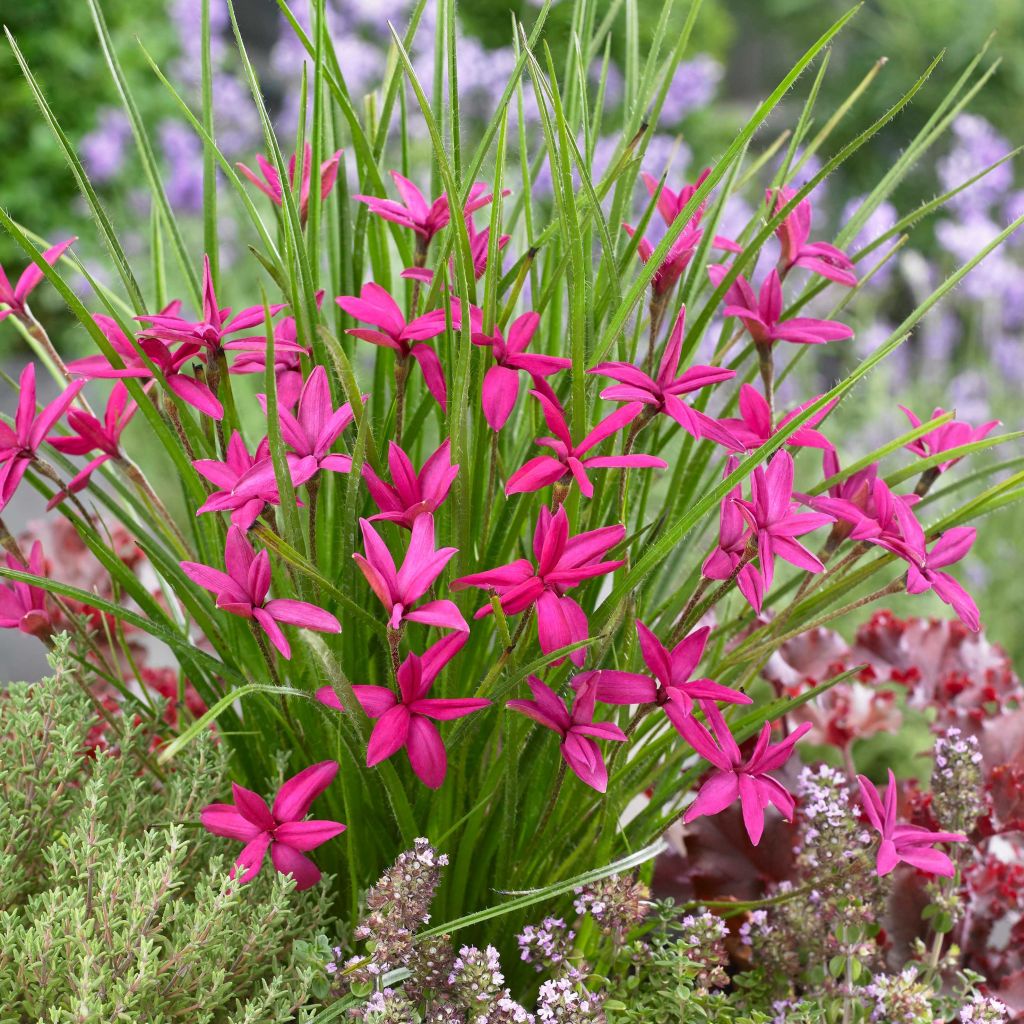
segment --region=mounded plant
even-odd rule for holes
[[[255,168],[232,165],[218,147],[209,73],[200,108],[192,111],[154,61],[151,66],[203,143],[205,191],[202,255],[185,241],[97,1],[88,0],[99,42],[124,101],[152,195],[149,267],[130,258],[14,39],[11,46],[92,213],[117,277],[105,285],[66,241],[47,248],[5,210],[0,220],[30,261],[21,277],[0,280],[6,316],[61,388],[57,398],[38,404],[35,361],[21,375],[18,414],[0,429],[0,502],[33,485],[78,543],[73,567],[89,586],[67,580],[70,561],[3,528],[4,622],[48,641],[61,628],[103,714],[102,733],[139,718],[156,738],[145,770],[169,773],[213,732],[230,761],[231,782],[191,815],[237,857],[233,901],[273,868],[309,889],[330,871],[332,907],[354,922],[367,887],[421,836],[450,853],[452,866],[433,896],[433,936],[525,927],[537,905],[646,864],[663,850],[666,830],[740,808],[745,845],[797,810],[792,779],[782,774],[810,727],[796,713],[857,673],[850,667],[795,695],[761,677],[781,646],[874,601],[929,592],[975,631],[980,612],[950,567],[968,555],[978,518],[1021,497],[1023,474],[949,473],[962,459],[1019,437],[940,412],[926,422],[893,416],[890,440],[873,452],[829,433],[830,415],[943,297],[1021,224],[1016,221],[935,289],[870,355],[854,357],[847,314],[904,235],[968,183],[909,212],[883,235],[853,247],[860,229],[982,85],[981,55],[938,97],[926,123],[832,241],[814,231],[812,194],[830,172],[931,91],[935,61],[879,120],[850,129],[863,85],[837,111],[815,111],[828,45],[856,11],[831,25],[695,181],[642,173],[646,142],[701,5],[689,5],[683,32],[631,56],[619,124],[603,120],[609,33],[635,33],[634,19],[574,3],[572,43],[555,59],[544,36],[549,4],[513,31],[519,59],[492,118],[476,139],[462,136],[454,3],[438,1],[433,79],[424,82],[408,54],[428,2],[421,0],[393,42],[385,85],[366,102],[351,94],[320,2],[302,19],[280,3],[309,57],[300,74],[307,112],[293,140],[276,135],[229,3],[240,61],[266,141]],[[965,833],[901,817],[895,779],[857,779],[878,877],[902,864],[951,878]],[[63,296],[96,353],[66,362],[29,304],[44,282]],[[789,133],[763,145],[757,131],[814,64],[802,112]],[[802,391],[806,357],[824,347],[837,365],[835,384],[817,396]],[[248,249],[229,270],[218,219],[237,212]],[[732,199],[755,196],[753,217],[726,228]],[[595,169],[595,141],[613,131],[619,141],[605,169]],[[210,49],[209,4],[203,4],[202,49]],[[858,978],[846,975],[845,1007],[853,1005]],[[78,274],[90,286],[88,305],[70,281]]]

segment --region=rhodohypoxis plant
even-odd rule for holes
[[[836,138],[829,120],[814,139],[825,169],[804,179],[790,158],[766,181],[757,129],[845,22],[833,26],[697,180],[653,160],[648,123],[685,44],[630,72],[629,104],[611,119],[584,74],[542,71],[546,6],[515,27],[521,59],[486,131],[473,140],[443,88],[431,100],[410,57],[421,9],[386,65],[384,88],[365,104],[355,102],[317,4],[296,42],[307,49],[309,114],[295,138],[274,138],[260,83],[243,47],[238,59],[253,91],[253,123],[267,128],[258,194],[219,147],[212,109],[187,113],[208,160],[203,249],[189,245],[151,163],[147,126],[128,104],[153,192],[153,261],[130,260],[91,188],[84,189],[116,271],[67,282],[78,256],[45,248],[0,208],[0,222],[36,268],[10,294],[4,332],[22,331],[39,357],[25,371],[16,421],[4,426],[2,502],[22,487],[38,489],[92,560],[103,585],[77,571],[54,536],[22,536],[0,521],[3,625],[44,637],[65,624],[106,718],[159,721],[158,773],[212,727],[247,792],[267,792],[309,764],[340,763],[336,783],[321,793],[325,820],[346,820],[345,838],[318,855],[345,910],[419,834],[462,849],[438,921],[498,909],[495,889],[535,893],[628,856],[651,856],[667,827],[740,803],[751,840],[793,812],[793,797],[774,775],[796,751],[798,696],[772,694],[760,674],[786,639],[899,590],[933,610],[949,602],[971,627],[980,619],[953,565],[970,547],[974,520],[1022,496],[1019,470],[980,484],[983,451],[1015,436],[903,423],[900,416],[871,423],[876,449],[844,419],[844,400],[989,250],[944,282],[864,359],[852,345],[830,345],[827,371],[814,369],[818,343],[850,338],[860,317],[861,250],[851,240],[914,162],[904,158],[832,241],[809,231]],[[323,834],[301,822],[309,803],[269,810],[243,792],[232,809],[235,836],[305,881],[315,871],[298,858]],[[64,364],[23,298],[45,286],[75,315],[76,359]],[[154,710],[135,652],[146,644],[166,652],[173,720]],[[581,4],[575,4],[574,43],[586,57],[606,45]],[[39,409],[30,386],[46,365],[59,397]],[[430,50],[458,70],[442,17]],[[719,226],[742,202],[756,213],[724,239]],[[530,79],[539,132],[516,116]],[[598,137],[615,150],[603,171],[589,161]],[[216,226],[228,210],[240,214],[231,246]],[[791,398],[778,410],[773,385],[784,373]],[[931,492],[940,464],[958,485]],[[918,156],[934,139],[926,127],[907,152]],[[102,51],[123,78],[99,16]],[[643,224],[644,244],[619,225]],[[980,475],[957,477],[960,457]],[[921,210],[875,248],[924,217]]]
[[[341,627],[334,615],[310,603],[286,598],[267,599],[271,583],[271,566],[268,552],[264,550],[257,553],[241,529],[234,525],[229,528],[224,554],[225,571],[194,562],[183,562],[181,568],[193,582],[215,594],[217,607],[234,615],[253,620],[284,658],[291,658],[291,646],[280,627],[282,623],[325,632],[338,632]]]
[[[690,822],[703,815],[716,815],[736,801],[740,800],[744,825],[751,841],[756,846],[763,835],[766,806],[774,805],[788,821],[792,819],[795,803],[792,795],[770,773],[782,768],[791,756],[795,744],[812,726],[805,722],[777,744],[771,742],[772,726],[765,722],[749,757],[745,759],[723,716],[713,702],[703,702],[703,709],[710,723],[714,735],[692,716],[682,720],[680,730],[700,755],[712,765],[713,770],[685,815],[684,821]]]
[[[862,805],[870,823],[881,837],[877,855],[877,873],[881,876],[888,874],[901,862],[935,875],[952,877],[955,871],[953,863],[947,854],[933,848],[936,843],[967,842],[967,836],[957,833],[935,831],[922,827],[897,821],[898,786],[895,776],[890,769],[884,803],[873,783],[863,775],[858,776]]]
[[[560,736],[560,753],[566,765],[586,784],[599,792],[606,792],[609,773],[597,740],[625,741],[626,736],[615,723],[593,721],[597,684],[593,678],[582,684],[568,707],[558,695],[536,677],[531,676],[528,681],[533,700],[509,700],[508,707],[522,713]]]
[[[332,782],[338,770],[337,762],[325,761],[308,767],[281,785],[271,808],[260,795],[232,782],[233,804],[212,803],[201,811],[202,826],[214,834],[241,841],[245,844],[235,863],[239,882],[244,885],[259,873],[268,850],[275,869],[280,873],[294,876],[297,890],[309,889],[321,879],[321,871],[304,853],[320,846],[344,831],[346,826],[338,822],[325,820],[305,820],[313,802]]]
[[[488,706],[492,702],[478,698],[432,698],[427,696],[438,674],[466,643],[467,635],[461,631],[447,635],[420,656],[411,651],[395,673],[399,690],[397,694],[387,687],[371,685],[356,685],[352,688],[358,702],[369,717],[375,720],[366,755],[366,767],[372,767],[405,747],[412,769],[424,784],[435,789],[443,784],[447,769],[446,750],[434,720],[445,721],[463,717]],[[328,706],[344,710],[332,688],[326,687],[318,691],[317,698]]]

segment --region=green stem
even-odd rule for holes
[[[775,407],[773,346],[771,342],[755,343],[759,362],[759,368],[765,394],[765,398],[769,407],[769,428],[773,429]]]
[[[756,547],[751,543],[730,574],[708,597],[698,604],[692,598],[677,623],[669,645],[673,646],[685,637],[696,622],[713,607],[732,589],[742,569],[752,561],[756,553]]]
[[[400,446],[402,442],[406,399],[406,386],[409,370],[408,361],[409,357],[398,354],[396,358],[395,367],[395,396],[396,406],[395,429],[396,443]]]
[[[309,562],[317,568],[317,517],[320,488],[318,479],[315,475],[307,484],[308,506],[308,534]]]
[[[566,763],[563,758],[560,763],[552,793],[536,830],[534,834],[538,836],[542,834],[551,817],[557,803],[566,774]]]

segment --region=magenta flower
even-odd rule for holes
[[[458,549],[449,547],[435,550],[434,517],[429,513],[417,515],[412,524],[410,542],[401,569],[397,569],[389,550],[368,519],[359,518],[366,554],[353,553],[353,557],[373,591],[387,611],[389,629],[398,630],[403,621],[412,621],[431,626],[468,632],[469,628],[454,602],[446,599],[433,601],[414,607],[433,584]]]
[[[677,376],[682,346],[686,310],[684,306],[680,311],[661,359],[656,378],[652,378],[631,363],[609,362],[599,364],[586,372],[610,378],[618,383],[604,389],[600,397],[609,400],[643,403],[672,418],[685,430],[696,438],[706,437],[735,450],[741,447],[735,437],[717,421],[684,403],[679,396],[734,378],[735,370],[701,365],[693,366]]]
[[[367,463],[363,463],[363,477],[372,498],[381,511],[370,517],[368,521],[383,520],[394,522],[410,530],[416,518],[425,513],[433,514],[445,501],[459,470],[459,465],[452,465],[450,455],[451,439],[446,439],[426,461],[418,475],[407,454],[393,441],[389,442],[388,460],[393,484],[386,484]]]
[[[608,526],[570,537],[568,518],[563,505],[556,511],[553,515],[546,507],[541,509],[534,536],[533,547],[536,566],[524,559],[490,570],[461,577],[452,582],[451,589],[456,591],[468,587],[494,591],[499,597],[502,609],[507,615],[515,615],[536,605],[538,638],[541,650],[546,654],[586,639],[589,633],[586,614],[577,602],[566,596],[566,592],[588,579],[611,573],[623,564],[623,560],[601,561],[608,551],[624,540],[626,530],[622,525]],[[573,664],[581,666],[585,660],[583,648],[568,655]],[[479,618],[493,612],[488,603],[475,614]]]
[[[7,580],[0,584],[0,629],[16,629],[44,640],[53,632],[53,623],[47,604],[47,593],[41,588],[21,581]],[[47,577],[41,543],[35,540],[30,551],[27,566],[11,553],[5,553],[7,567],[13,570],[32,574],[39,577]]]
[[[698,754],[712,765],[713,771],[684,817],[686,824],[704,815],[715,816],[739,798],[746,830],[753,845],[757,846],[762,836],[764,827],[764,810],[770,803],[778,809],[786,820],[792,820],[794,800],[791,794],[768,773],[780,769],[789,758],[797,741],[811,728],[811,723],[803,723],[777,744],[771,744],[772,724],[765,722],[750,757],[744,763],[740,749],[715,703],[704,701],[702,707],[715,737],[691,715],[682,720],[680,730]]]
[[[29,317],[27,302],[28,296],[43,279],[43,272],[33,261],[23,271],[16,284],[12,286],[2,266],[0,266],[0,307],[0,321],[13,313],[24,320]],[[52,267],[60,257],[78,238],[72,238],[49,248],[42,253],[42,259]]]
[[[517,401],[520,387],[520,373],[527,373],[535,382],[572,366],[571,359],[525,352],[541,320],[536,312],[529,312],[520,316],[509,326],[507,340],[496,324],[491,335],[483,333],[480,310],[474,309],[472,343],[478,346],[490,348],[495,362],[485,373],[482,388],[482,405],[485,418],[492,430],[499,431],[504,427]]]
[[[466,223],[474,275],[477,279],[481,278],[487,269],[487,261],[489,252],[490,228],[486,227],[478,231],[474,225],[472,217],[466,217]],[[501,269],[501,254],[511,237],[507,235],[499,235],[497,243],[497,253],[498,273]],[[454,256],[451,260],[453,277],[454,277]]]
[[[87,486],[93,473],[108,460],[121,458],[120,437],[138,408],[133,401],[129,401],[126,387],[119,383],[112,390],[108,398],[103,422],[83,410],[71,409],[68,414],[68,425],[74,433],[72,436],[56,435],[48,437],[47,441],[56,449],[67,455],[84,456],[96,450],[100,453],[70,480],[66,490],[54,495],[48,504],[47,509],[53,508],[67,497],[68,493],[77,493]]]
[[[391,175],[400,194],[401,202],[378,197],[357,194],[352,197],[366,204],[371,211],[384,219],[411,229],[419,236],[421,246],[425,248],[436,234],[449,224],[450,214],[448,197],[444,193],[429,204],[419,189],[410,181],[395,171],[390,171]],[[462,214],[467,217],[474,211],[488,204],[493,199],[484,183],[476,182],[471,188]]]
[[[184,343],[197,346],[201,358],[206,359],[206,354],[221,351],[228,336],[264,323],[266,312],[262,305],[248,307],[233,315],[230,308],[220,308],[215,294],[208,255],[204,255],[203,268],[203,300],[202,319],[194,322],[164,311],[157,314],[140,316],[135,319],[150,325],[144,332],[144,336],[157,338],[168,343]],[[272,317],[286,306],[282,303],[269,306],[269,312]]]
[[[360,297],[341,296],[336,299],[337,304],[353,318],[376,325],[380,330],[358,328],[348,329],[348,334],[379,346],[393,349],[399,359],[404,360],[410,356],[419,364],[428,388],[443,410],[446,406],[446,385],[440,360],[433,348],[422,342],[445,332],[445,310],[434,310],[407,323],[399,306],[388,292],[373,282],[367,282],[361,289]]]
[[[858,775],[862,804],[870,822],[881,837],[876,866],[877,875],[880,877],[890,873],[900,861],[931,874],[951,878],[955,873],[953,862],[944,852],[932,848],[935,843],[964,842],[969,841],[964,834],[934,831],[910,824],[897,823],[897,783],[891,768],[888,773],[889,779],[884,805],[875,786],[864,775]]]
[[[906,503],[896,502],[895,511],[903,536],[903,543],[892,548],[908,561],[907,593],[917,594],[932,590],[939,599],[951,607],[970,630],[977,632],[980,628],[980,614],[974,601],[958,581],[942,569],[960,560],[968,553],[976,538],[976,529],[969,527],[955,527],[946,531],[927,551],[924,532],[911,508]]]
[[[351,470],[351,457],[346,454],[332,454],[331,449],[347,426],[353,422],[354,414],[349,402],[334,410],[326,371],[323,366],[317,365],[312,371],[301,388],[295,413],[283,408],[278,409],[282,438],[300,460],[312,459],[319,470],[347,473]],[[266,414],[267,408],[266,396],[261,395],[257,397]]]
[[[696,215],[671,246],[651,279],[651,286],[655,295],[663,295],[673,288],[691,261],[702,237],[702,230],[699,226],[700,216]],[[637,252],[643,263],[649,262],[656,247],[645,237],[641,237],[637,244]],[[635,235],[635,227],[624,222],[622,226],[631,238]]]
[[[952,420],[945,423],[907,444],[905,448],[922,458],[927,458],[964,445],[971,444],[984,438],[996,427],[1001,425],[1001,421],[997,420],[987,422],[975,428],[965,421]],[[922,421],[908,408],[900,406],[913,428],[920,426]],[[944,472],[960,460],[961,456],[935,466],[938,473]],[[945,415],[945,410],[936,407],[932,415],[932,420]]]
[[[295,317],[284,317],[274,325],[274,368],[279,408],[292,409],[298,400],[304,381],[302,370],[302,358],[311,358],[311,349],[298,343]],[[265,336],[255,336],[248,338],[225,342],[224,349],[240,353],[229,368],[232,374],[245,375],[265,372],[267,342]]]
[[[685,185],[677,192],[666,186],[662,187],[659,194],[659,180],[645,172],[641,176],[650,197],[658,196],[656,206],[666,226],[670,226],[679,217],[698,189],[711,172],[711,167],[706,167],[699,175],[694,183]],[[742,248],[734,242],[717,234],[713,239],[714,247],[734,252],[741,252]],[[706,208],[706,200],[698,206],[691,220],[691,227],[699,226]]]
[[[431,698],[427,696],[438,674],[462,647],[468,638],[468,633],[457,632],[448,635],[419,655],[410,652],[397,671],[398,696],[389,688],[371,685],[353,685],[353,692],[366,714],[376,720],[367,749],[366,767],[372,767],[405,747],[413,771],[424,784],[433,789],[439,788],[445,779],[447,766],[446,751],[438,729],[431,720],[444,721],[463,717],[490,705],[490,700],[474,698]],[[333,689],[329,686],[317,690],[317,698],[328,706],[341,708]]]
[[[725,418],[718,420],[719,425],[736,438],[743,450],[752,451],[760,447],[785,426],[821,397],[817,396],[800,405],[781,419],[777,426],[773,428],[770,408],[767,401],[755,387],[744,383],[740,388],[739,401],[740,418]],[[825,435],[815,429],[835,406],[836,401],[831,401],[815,413],[787,439],[786,444],[793,447],[811,447],[827,450],[833,448],[832,444]]]
[[[481,278],[486,271],[489,252],[490,227],[478,231],[474,225],[472,217],[466,217],[466,223],[472,267],[476,279]],[[433,282],[434,272],[426,267],[416,266],[404,269],[400,276],[406,279],[414,280],[429,284]],[[497,244],[500,272],[500,254],[511,238],[507,235],[500,235]],[[453,282],[456,277],[456,269],[455,260],[453,256],[449,260],[449,271]]]
[[[798,266],[850,288],[856,285],[857,279],[852,261],[842,250],[826,242],[809,242],[812,218],[812,209],[809,199],[803,199],[779,225],[775,232],[782,249],[779,262],[780,273],[784,276],[794,267]],[[796,190],[786,187],[781,187],[775,190],[766,189],[766,200],[773,213],[778,213],[795,197]]]
[[[137,378],[145,380],[154,379],[154,374],[147,362],[152,363],[163,376],[169,390],[187,404],[216,420],[222,419],[224,414],[223,406],[206,384],[181,373],[182,366],[201,351],[197,344],[182,344],[174,354],[164,341],[146,334],[137,339],[129,339],[114,319],[97,313],[93,318],[123,363],[123,367],[114,367],[103,354],[81,358],[68,364],[70,372],[86,379],[114,379]],[[165,313],[178,308],[180,304],[176,302],[164,308]]]
[[[842,483],[837,496],[820,497],[808,499],[810,505],[816,510],[824,512],[847,525],[843,534],[855,540],[868,541],[901,554],[904,546],[902,529],[895,507],[902,502],[908,509],[921,499],[916,495],[896,495],[877,474],[877,463]]]
[[[527,680],[534,700],[519,699],[507,701],[507,707],[525,714],[539,724],[559,734],[561,755],[567,766],[587,785],[601,793],[606,792],[608,780],[607,768],[597,740],[624,742],[627,738],[619,726],[609,722],[593,722],[596,686],[592,680],[581,685],[569,708],[555,692],[532,674]]]
[[[10,501],[29,466],[36,458],[38,449],[46,439],[48,433],[62,417],[84,385],[82,381],[73,382],[56,398],[37,413],[34,363],[27,363],[19,378],[18,403],[13,428],[0,421],[0,511]]]
[[[225,551],[225,572],[200,563],[186,561],[180,563],[182,570],[194,583],[216,595],[216,606],[232,614],[255,621],[285,659],[290,659],[291,651],[289,643],[280,627],[281,622],[320,632],[338,633],[341,627],[337,619],[324,609],[306,602],[289,599],[267,599],[271,581],[271,571],[268,551],[262,550],[257,554],[243,531],[233,524],[228,530]]]
[[[656,207],[666,226],[670,226],[682,213],[710,172],[710,168],[705,168],[694,183],[684,185],[677,193],[666,185],[659,190],[661,183],[658,179],[646,172],[640,175],[651,199],[657,196]],[[691,223],[700,224],[706,205],[706,201],[698,207],[691,219]]]
[[[819,344],[852,337],[853,329],[835,321],[798,317],[781,320],[783,306],[781,283],[778,271],[773,269],[766,278],[757,296],[745,276],[739,275],[726,292],[723,316],[739,318],[755,342],[760,345],[781,341],[803,344]],[[723,264],[708,267],[709,277],[717,289],[729,270]]]
[[[234,804],[212,803],[201,811],[201,824],[212,834],[246,843],[234,865],[241,870],[239,881],[243,885],[258,875],[269,847],[273,866],[280,873],[294,877],[297,891],[308,889],[320,880],[321,872],[305,854],[343,832],[347,826],[337,822],[325,820],[304,820],[313,802],[334,779],[339,766],[333,761],[325,761],[308,767],[282,784],[271,809],[257,793],[232,783]]]
[[[267,437],[260,441],[254,454],[250,455],[240,434],[236,430],[228,442],[225,462],[207,459],[193,461],[193,465],[197,472],[217,488],[197,511],[196,515],[212,512],[231,511],[231,523],[244,531],[249,530],[268,504],[279,505],[280,499]],[[318,471],[318,462],[312,456],[301,457],[293,453],[286,453],[286,459],[293,485],[297,487],[306,482]]]
[[[241,162],[236,164],[237,169],[276,205],[282,207],[284,201],[280,177],[275,167],[261,155],[257,155],[256,159],[262,178]],[[306,141],[304,149],[299,200],[299,212],[302,225],[307,221],[311,189],[312,167],[312,144]],[[343,151],[339,149],[321,162],[319,170],[320,198],[324,201],[332,190],[336,181],[340,158]],[[294,154],[290,157],[288,168],[289,188],[295,190],[296,158]]]
[[[693,214],[690,220],[670,249],[652,279],[652,289],[656,295],[661,295],[671,290],[691,261],[703,235],[701,223],[706,203],[702,203]],[[684,209],[710,172],[710,168],[705,168],[695,183],[686,185],[677,193],[664,186],[658,193],[659,181],[649,174],[643,174],[643,180],[650,196],[658,195],[657,208],[667,226],[671,226],[681,215]],[[637,246],[637,252],[643,262],[647,264],[656,248],[645,238],[641,238]],[[713,243],[715,247],[739,252],[741,248],[733,242],[720,236],[714,236]],[[624,222],[623,227],[632,239],[636,229]]]
[[[758,545],[759,567],[765,593],[770,588],[774,574],[774,560],[777,556],[804,570],[814,573],[823,572],[824,566],[818,558],[794,539],[834,521],[831,515],[820,512],[798,512],[799,505],[793,498],[794,463],[788,452],[779,450],[766,467],[756,466],[751,477],[751,500],[735,499],[735,503],[746,520]]]
[[[731,578],[742,561],[746,558],[751,533],[737,503],[742,499],[742,488],[738,483],[725,497],[720,506],[719,543],[702,565],[702,575],[708,579],[724,581]],[[760,614],[766,588],[761,575],[749,561],[740,567],[736,579],[739,590],[754,609]],[[725,467],[724,476],[731,474],[739,463],[731,457]]]
[[[618,409],[599,423],[576,445],[572,441],[563,411],[554,396],[549,396],[538,390],[530,392],[540,403],[548,426],[556,436],[537,439],[536,444],[553,450],[554,456],[539,456],[529,460],[509,478],[505,489],[507,495],[537,491],[568,476],[577,482],[583,495],[588,498],[593,496],[593,486],[587,473],[587,469],[620,468],[667,468],[667,463],[663,459],[645,454],[630,454],[586,457],[586,453],[636,419],[643,407],[640,402],[631,403]]]
[[[679,730],[681,720],[691,715],[695,700],[708,700],[747,705],[753,702],[745,693],[723,686],[707,678],[691,678],[703,654],[710,631],[710,627],[702,627],[685,638],[670,651],[662,644],[648,627],[638,620],[636,626],[643,659],[649,670],[649,674],[610,670],[598,670],[577,676],[573,683],[574,688],[594,676],[597,700],[612,705],[654,705],[662,708],[673,725]]]

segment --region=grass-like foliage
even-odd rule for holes
[[[4,528],[5,622],[47,639],[58,627],[72,630],[70,656],[89,669],[115,725],[139,717],[162,742],[146,755],[146,771],[203,791],[166,797],[164,821],[197,821],[204,802],[232,799],[218,774],[194,775],[197,748],[209,752],[211,726],[231,756],[231,779],[267,798],[287,778],[272,811],[245,793],[203,820],[251,876],[269,861],[313,885],[320,869],[336,877],[328,896],[354,917],[362,892],[422,835],[452,856],[434,903],[436,935],[482,926],[508,914],[504,929],[535,919],[538,905],[652,858],[674,821],[715,814],[738,800],[755,845],[773,806],[789,817],[794,798],[774,776],[803,734],[786,716],[851,673],[823,681],[814,691],[776,694],[760,677],[767,660],[785,640],[901,590],[937,596],[976,629],[977,608],[948,568],[971,547],[972,525],[1024,494],[1024,472],[935,486],[962,459],[1020,435],[992,434],[947,414],[908,429],[894,398],[889,442],[867,452],[856,438],[829,435],[829,412],[902,343],[926,314],[1022,222],[1014,223],[909,312],[893,333],[862,359],[842,313],[891,250],[948,197],[908,211],[886,235],[854,249],[851,242],[985,82],[984,54],[954,76],[935,59],[875,123],[858,123],[858,99],[878,69],[836,110],[818,110],[831,44],[857,10],[829,25],[696,182],[639,175],[669,83],[700,13],[700,0],[665,0],[653,50],[640,54],[636,39],[636,3],[573,2],[570,37],[553,54],[545,31],[549,3],[509,29],[520,58],[492,119],[470,138],[460,119],[454,0],[429,0],[436,35],[432,81],[421,80],[409,53],[429,1],[395,29],[383,88],[367,99],[350,93],[318,0],[302,20],[281,3],[309,57],[296,72],[309,112],[294,138],[278,137],[232,11],[240,68],[250,86],[266,154],[257,170],[235,168],[218,148],[210,79],[192,110],[151,62],[204,145],[204,237],[200,249],[175,221],[143,118],[109,39],[100,0],[89,0],[95,31],[133,129],[151,200],[148,264],[131,256],[14,39],[9,41],[109,252],[109,273],[98,274],[66,247],[47,248],[10,210],[0,216],[30,268],[1,297],[18,329],[63,391],[50,405],[37,406],[33,370],[22,375],[19,412],[2,439],[2,503],[17,487],[34,485],[71,526],[96,569],[90,584],[72,577],[55,550],[27,550]],[[71,813],[66,852],[82,863],[81,878],[106,845],[92,885],[114,885],[137,870],[128,841],[148,782],[124,780],[132,805],[88,782],[32,816]],[[832,242],[816,235],[810,220],[814,190],[835,168],[882,132],[897,133],[907,103],[928,104],[933,112]],[[91,355],[71,362],[29,308],[30,291],[55,287],[79,322]],[[865,788],[881,836],[879,872],[899,859],[944,874],[950,862],[931,843],[907,839]],[[835,383],[795,409],[775,397],[801,380],[800,361],[828,352]],[[253,900],[238,929],[261,930],[282,891],[265,885],[261,899],[202,883],[216,907]],[[88,885],[76,882],[75,900],[34,896],[33,912],[11,925],[43,942],[43,913],[80,912]],[[628,58],[616,120],[604,108],[609,38],[623,32]],[[171,716],[156,702],[144,659],[162,645],[172,658]],[[13,897],[48,886],[51,858],[2,872]],[[175,878],[189,833],[166,827],[136,841],[148,850],[162,843]],[[731,200],[746,195],[755,211],[727,232],[722,220]],[[223,217],[236,217],[235,264],[218,242]],[[594,166],[597,138],[618,138],[606,166]],[[91,836],[85,802],[116,832]],[[787,96],[803,109],[790,126],[776,109]],[[301,822],[315,794],[318,823]]]

